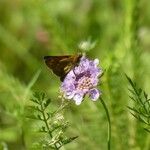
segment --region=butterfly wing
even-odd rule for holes
[[[60,80],[63,81],[68,72],[78,63],[81,57],[81,55],[66,55],[64,56],[46,56],[44,57],[46,65],[53,71],[53,73],[60,77]]]

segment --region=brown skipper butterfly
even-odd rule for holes
[[[70,70],[78,64],[82,56],[81,54],[79,55],[72,55],[56,56],[45,56],[44,59],[46,64],[53,72],[55,74],[60,77],[60,79],[62,82]]]

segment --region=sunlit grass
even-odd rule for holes
[[[110,113],[112,128],[112,135],[111,150],[150,150],[150,134],[143,130],[142,124],[135,119],[129,112],[127,106],[135,106],[128,96],[128,84],[125,75],[126,72],[147,94],[150,90],[150,68],[149,38],[150,28],[149,30],[150,20],[149,16],[150,10],[150,2],[145,0],[125,0],[121,1],[113,0],[109,1],[101,0],[86,0],[79,1],[69,0],[63,1],[49,0],[16,0],[12,1],[8,0],[2,0],[0,3],[0,149],[20,150],[21,149],[31,149],[33,144],[40,135],[36,132],[39,127],[33,126],[32,122],[28,122],[25,117],[25,107],[30,103],[29,99],[34,91],[44,91],[52,100],[52,109],[56,109],[60,106],[61,102],[57,97],[60,83],[59,79],[47,69],[44,63],[43,56],[48,55],[57,55],[74,54],[79,52],[79,44],[84,41],[90,39],[90,42],[95,43],[91,50],[87,52],[89,57],[100,59],[100,64],[105,71],[104,75],[101,79],[102,98],[106,101]],[[70,126],[67,132],[68,136],[79,135],[77,139],[63,148],[69,150],[83,149],[84,150],[103,150],[107,149],[107,120],[102,106],[97,103],[93,103],[86,99],[81,105],[77,107],[72,103],[65,111],[65,118],[70,121]]]

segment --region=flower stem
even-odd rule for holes
[[[41,107],[43,118],[43,120],[45,124],[48,131],[48,133],[51,139],[53,138],[52,134],[47,121],[45,114],[44,109],[42,105],[42,104],[41,102]],[[57,146],[58,145],[54,144],[55,149],[58,150]]]
[[[108,124],[108,132],[107,145],[108,150],[110,150],[111,142],[111,124],[109,112],[105,103],[101,97],[100,100],[105,110],[107,116]]]

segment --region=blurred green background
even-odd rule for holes
[[[32,145],[38,138],[35,134],[37,126],[32,126],[30,122],[25,119],[25,107],[28,103],[33,91],[44,91],[53,99],[53,108],[57,108],[61,103],[57,99],[60,82],[58,78],[49,71],[43,61],[43,56],[48,55],[53,55],[74,54],[78,53],[79,49],[78,45],[82,42],[90,38],[92,42],[96,41],[96,46],[87,53],[92,58],[99,58],[101,67],[106,70],[104,75],[101,80],[101,89],[103,94],[103,98],[108,106],[111,118],[112,126],[112,141],[111,146],[112,150],[150,150],[150,134],[144,131],[141,124],[134,119],[130,114],[126,106],[130,106],[134,105],[128,97],[128,85],[124,73],[128,74],[133,79],[137,82],[138,86],[144,89],[148,93],[150,89],[150,1],[146,0],[0,0],[0,149],[7,150],[15,150],[32,149]],[[78,139],[62,148],[65,150],[75,150],[79,149],[86,150],[107,150],[107,121],[105,112],[100,102],[92,102],[87,99],[79,106],[72,105],[65,111],[65,118],[69,121],[71,125],[68,131],[68,135],[79,135]]]

